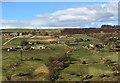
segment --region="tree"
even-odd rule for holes
[[[22,50],[20,50],[20,56],[21,54],[20,59],[22,62],[22,53],[23,55]]]
[[[112,28],[112,25],[102,25],[101,28]]]
[[[20,56],[21,54],[20,58],[22,62],[23,53],[22,50],[23,50],[23,46],[27,46],[28,44],[29,43],[25,40],[23,40],[23,42],[22,40],[20,44],[22,49],[20,51]]]
[[[19,44],[22,46],[27,46],[28,44],[29,43],[25,40],[24,40]]]
[[[75,42],[80,42],[80,40],[81,39],[77,38],[76,37]]]

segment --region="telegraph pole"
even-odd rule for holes
[[[23,53],[21,48],[20,53],[20,59],[22,62],[23,58]]]

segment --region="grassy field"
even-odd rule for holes
[[[20,37],[16,38],[9,42],[5,45],[3,45],[3,48],[10,47],[15,47],[20,46],[20,43],[24,40],[43,40],[48,38],[41,38],[43,37],[38,38],[36,37],[32,38],[29,36],[26,37],[25,35],[24,37]],[[7,41],[13,37],[11,36],[6,36],[8,37],[4,36],[6,37],[2,37],[2,44],[3,44]]]
[[[20,58],[20,52],[18,51],[12,52],[2,51],[3,57],[3,62],[2,60],[3,66],[3,78],[4,80],[4,76],[10,76],[8,75],[12,76],[16,76],[21,73],[28,73],[32,74],[31,73],[33,74],[36,69],[40,67],[46,67],[45,64],[45,63],[48,59],[50,56],[59,56],[63,54],[67,51],[68,51],[68,47],[65,45],[60,45],[62,44],[56,45],[52,44],[54,45],[49,45],[49,47],[53,48],[57,48],[54,50],[47,49],[43,50],[42,49],[40,50],[35,50],[25,51],[21,52],[23,53],[23,59],[28,59],[32,57],[36,59],[34,60],[29,60],[21,61]],[[16,63],[20,64],[14,69],[13,69],[8,66]],[[39,70],[38,74],[43,71]],[[37,79],[39,80],[42,78]],[[34,77],[30,78],[33,79],[33,78]]]
[[[3,37],[2,38],[2,44],[3,44],[7,41],[13,37],[11,36],[5,36]]]
[[[113,75],[112,67],[110,66],[108,66],[104,64],[105,60],[109,59],[115,62],[116,63],[118,63],[118,52],[111,52],[107,51],[104,49],[103,49],[104,51],[99,51],[89,50],[82,47],[82,45],[87,45],[91,43],[93,44],[97,43],[101,43],[101,41],[97,39],[85,36],[81,36],[84,37],[86,37],[92,39],[92,41],[88,42],[82,42],[77,45],[78,46],[73,46],[77,49],[73,52],[72,52],[70,56],[74,59],[72,62],[74,64],[70,64],[70,66],[63,70],[62,70],[60,75],[59,76],[58,82],[59,81],[80,81],[84,80],[99,81],[97,80],[102,81],[100,80],[109,81],[114,81],[118,79]],[[109,76],[108,77],[102,78],[99,76],[104,74]],[[87,75],[92,76],[92,79],[87,79],[86,77]],[[87,64],[82,64],[83,61],[87,62],[85,63]]]
[[[1,29],[0,31],[5,32],[39,32],[43,33],[48,32],[53,33],[60,32],[60,29]]]
[[[20,51],[9,51],[11,52],[6,51],[2,51],[3,57],[2,63],[3,67],[3,80],[6,80],[6,76],[7,77],[11,76],[11,79],[14,80],[39,80],[37,81],[43,80],[47,80],[47,78],[49,75],[49,71],[47,67],[48,66],[45,66],[46,61],[48,61],[48,58],[51,57],[60,56],[64,54],[72,48],[74,48],[73,52],[71,53],[70,54],[70,58],[72,58],[70,66],[60,71],[59,79],[58,77],[57,81],[73,81],[92,80],[92,81],[99,80],[106,80],[106,81],[110,80],[114,80],[118,79],[113,75],[112,66],[107,66],[109,65],[104,64],[107,59],[111,59],[109,60],[116,62],[114,63],[118,63],[118,52],[110,52],[107,50],[105,48],[97,51],[98,50],[92,50],[86,49],[82,47],[83,45],[96,44],[102,43],[101,41],[95,38],[90,37],[84,34],[74,34],[76,35],[72,35],[72,37],[58,39],[64,41],[68,40],[73,41],[76,39],[74,38],[86,38],[91,39],[91,41],[85,42],[79,42],[77,45],[73,46],[68,46],[65,44],[48,44],[44,46],[46,46],[54,49],[45,49],[22,51],[23,57],[23,61],[19,60],[21,59],[21,55]],[[3,46],[4,48],[14,46],[12,47],[20,46],[20,42],[24,40],[38,39],[39,40],[44,40],[47,38],[40,38],[35,37],[33,38],[27,37],[29,38],[22,37],[24,38],[16,38],[10,42]],[[5,37],[2,39],[3,43],[8,40]],[[101,78],[100,76],[104,74],[108,76]],[[91,79],[86,78],[86,76],[91,76]],[[17,66],[13,67],[11,66],[14,65],[17,63]],[[29,59],[31,58],[34,58],[34,60]],[[85,62],[85,64],[82,63]],[[16,29],[15,31],[17,31]]]

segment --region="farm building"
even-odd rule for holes
[[[46,49],[46,47],[44,46],[39,45],[41,46],[31,46],[31,49]]]
[[[9,35],[13,32],[2,32],[2,36],[11,36]]]
[[[10,33],[10,36],[18,36],[19,33]]]
[[[2,34],[1,32],[2,36],[22,36],[24,34],[21,32],[17,33],[19,32],[2,32]]]
[[[9,47],[11,48],[6,48],[2,50],[11,51],[17,51],[21,49],[21,48]]]

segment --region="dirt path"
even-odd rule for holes
[[[5,45],[11,41],[16,38],[18,38],[18,36],[16,36],[12,38],[5,42],[3,45]]]

